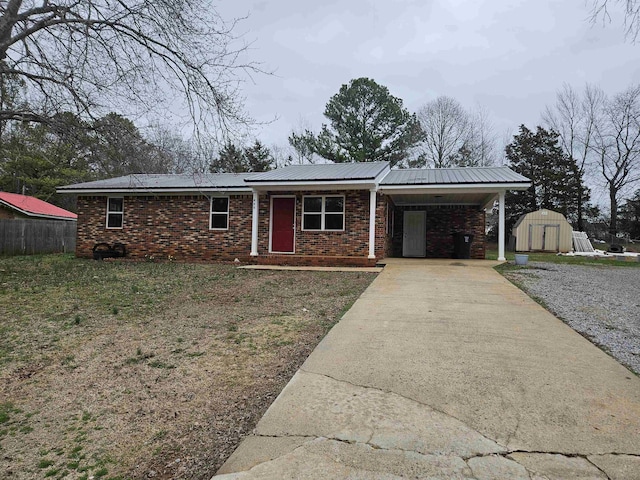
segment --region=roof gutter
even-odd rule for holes
[[[479,183],[473,184],[437,184],[427,185],[423,184],[405,185],[393,185],[383,184],[379,186],[379,192],[392,195],[397,194],[409,193],[416,194],[461,193],[465,191],[469,193],[481,193],[490,191],[513,190],[527,190],[532,184],[527,182],[520,183],[499,183],[483,184]]]
[[[56,189],[56,193],[63,194],[93,195],[98,194],[102,195],[123,194],[136,195],[177,194],[191,194],[214,193],[218,192],[223,193],[251,193],[252,189],[249,187],[235,186],[233,187],[215,187],[193,188],[152,188],[148,189],[114,188],[82,189],[65,189],[64,187]]]

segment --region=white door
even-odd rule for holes
[[[403,257],[426,257],[426,211],[405,211],[403,219]]]

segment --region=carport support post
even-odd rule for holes
[[[505,191],[499,191],[499,212],[498,253],[498,261],[506,261],[505,254]]]
[[[369,250],[368,259],[375,259],[375,224],[377,197],[377,192],[375,188],[370,190],[370,200],[369,223]]]
[[[257,190],[253,190],[252,215],[252,230],[251,247],[251,251],[250,256],[258,256],[258,228],[259,206],[259,195]]]

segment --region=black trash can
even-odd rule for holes
[[[458,232],[453,234],[454,240],[454,252],[453,257],[457,259],[469,259],[470,255],[471,245],[474,237],[473,234],[467,233]]]

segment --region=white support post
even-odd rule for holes
[[[375,259],[375,236],[376,214],[377,196],[377,192],[375,188],[370,190],[370,199],[369,222],[369,250],[368,259]]]
[[[259,214],[259,195],[257,190],[253,190],[252,215],[252,228],[251,247],[251,251],[250,256],[258,256],[258,236]]]
[[[498,244],[498,261],[506,261],[505,254],[505,191],[501,191],[499,194],[499,211]]]

